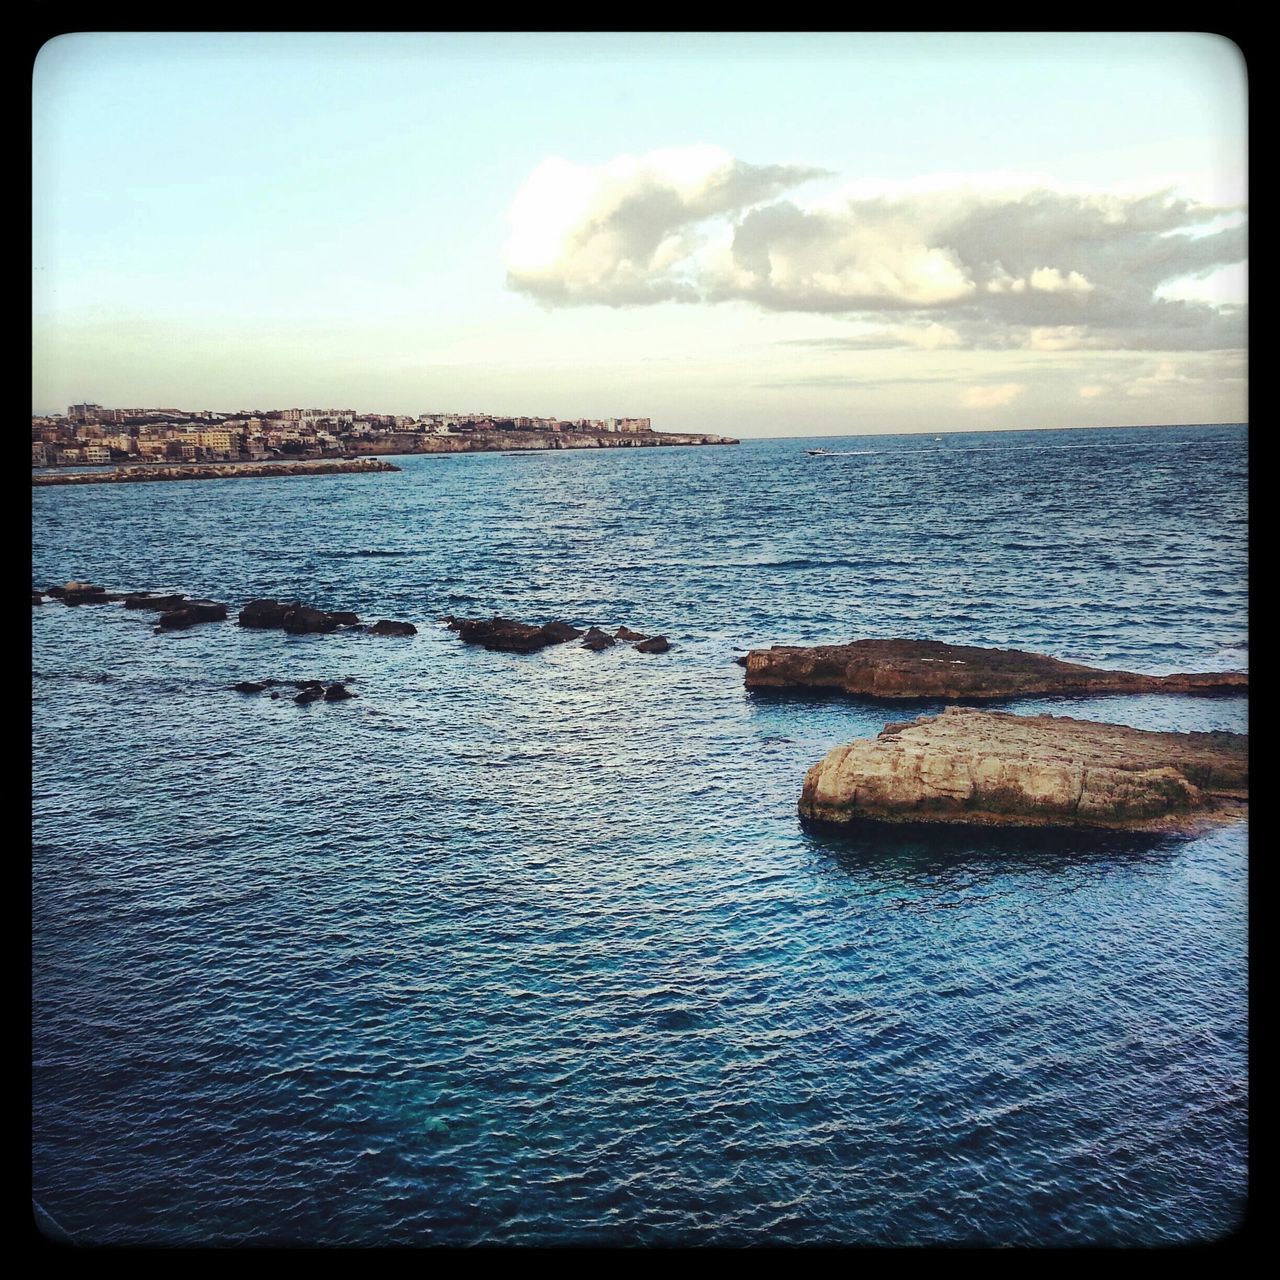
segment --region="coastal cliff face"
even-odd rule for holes
[[[1231,672],[1155,676],[1097,669],[1045,656],[1013,650],[954,645],[928,640],[870,639],[839,645],[807,647],[779,646],[747,653],[745,684],[748,689],[795,689],[834,690],[854,696],[882,699],[938,698],[960,700],[998,699],[1029,695],[1082,695],[1162,693],[1215,695],[1248,692],[1248,674]]]
[[[1162,733],[1053,716],[1024,717],[965,708],[949,708],[940,715],[887,726],[878,737],[837,747],[807,772],[799,805],[800,816],[818,822],[847,823],[861,818],[887,822],[1057,826],[1131,830],[1189,831],[1241,816],[1247,811],[1248,786],[1247,735],[1223,733]]]

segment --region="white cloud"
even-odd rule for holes
[[[550,303],[620,305],[697,297],[696,285],[688,278],[687,263],[701,242],[692,229],[700,222],[756,204],[823,172],[801,166],[750,166],[717,147],[695,146],[654,151],[641,156],[622,155],[600,166],[580,166],[556,157],[539,164],[516,196],[508,215],[510,232],[504,251],[510,285]]]
[[[1087,384],[1079,386],[1078,391],[1079,397],[1083,399],[1094,399],[1104,396],[1108,390],[1106,386],[1099,384]]]
[[[863,179],[807,203],[778,196],[821,172],[798,166],[745,164],[719,148],[700,146],[624,156],[592,168],[550,159],[536,169],[513,202],[506,255],[510,285],[552,305],[625,305],[666,301],[747,302],[769,311],[809,312],[900,323],[883,345],[918,345],[912,336],[936,327],[951,346],[1030,349],[1227,350],[1244,346],[1242,280],[1246,241],[1243,209],[1202,204],[1168,190],[1100,191],[1056,186],[1044,177],[936,175],[890,184]],[[1189,288],[1187,280],[1213,280],[1213,289]]]

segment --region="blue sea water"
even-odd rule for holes
[[[850,700],[748,695],[733,657],[751,647],[892,635],[1009,646],[1153,674],[1246,665],[1246,430],[1221,427],[756,441],[720,448],[403,458],[401,474],[35,489],[32,580],[184,591],[229,603],[276,595],[418,624],[413,639],[241,631],[232,622],[155,635],[151,615],[114,606],[33,608],[33,1197],[77,1242],[151,1244],[1159,1244],[1216,1240],[1240,1223],[1247,1194],[1246,828],[1175,840],[996,832],[817,834],[795,816],[803,772],[834,745],[874,733],[903,712]],[[522,656],[464,646],[437,619],[494,614],[663,632],[675,646],[666,655],[562,646]],[[1007,707],[1178,730],[1247,728],[1245,699],[1133,698],[1016,701]],[[235,680],[351,677],[358,701],[306,706],[228,691]]]

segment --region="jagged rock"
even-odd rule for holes
[[[593,626],[587,630],[581,647],[592,651],[600,651],[612,647],[617,643],[616,639],[597,627]]]
[[[638,642],[648,639],[646,635],[636,632],[625,626],[621,626],[615,631],[614,635],[617,640],[631,642]]]
[[[225,620],[228,612],[226,605],[210,601],[187,601],[177,609],[161,613],[157,622],[158,627],[163,630],[184,629],[199,623]]]
[[[300,601],[285,602],[268,599],[256,599],[245,604],[238,614],[238,623],[241,627],[260,629],[283,629],[285,618],[291,611],[300,607]]]
[[[633,646],[636,651],[643,653],[665,653],[672,647],[664,636],[659,635],[646,640]]]
[[[340,683],[335,683],[330,685],[325,689],[323,697],[326,702],[333,702],[350,699],[358,696]]]
[[[455,631],[465,643],[481,645],[488,650],[530,653],[552,644],[563,643],[583,633],[560,621],[538,626],[496,616],[490,620],[453,618],[444,619],[449,628]]]
[[[807,772],[799,805],[800,816],[811,821],[844,823],[856,820],[992,825],[1043,825],[1190,832],[1248,811],[1248,736],[1228,733],[1162,733],[1054,716],[1026,717],[952,706],[938,716],[887,725],[877,738],[838,746]]]
[[[417,628],[411,623],[387,620],[381,620],[366,628],[367,633],[372,635],[411,636],[417,634]]]
[[[155,595],[147,591],[137,593],[126,593],[124,597],[124,605],[126,609],[160,611],[170,611],[181,607],[186,598],[184,594]]]
[[[855,696],[882,699],[925,698],[967,700],[1000,699],[1033,695],[1082,695],[1166,693],[1207,695],[1248,692],[1248,674],[1233,672],[1155,676],[1097,669],[1045,656],[1013,650],[954,645],[925,640],[860,640],[849,644],[809,647],[777,646],[747,653],[745,684],[748,689],[831,689]]]

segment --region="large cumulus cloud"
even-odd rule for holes
[[[542,162],[516,196],[508,218],[511,230],[505,249],[509,284],[547,303],[624,305],[680,299],[695,300],[700,294],[692,260],[702,241],[694,229],[708,219],[742,211],[825,171],[805,167],[747,164],[716,147],[696,146],[651,152],[642,156],[622,156],[593,168],[555,158]]]
[[[625,157],[592,169],[551,160],[535,171],[513,204],[507,254],[509,283],[551,305],[631,305],[664,301],[747,302],[766,310],[825,314],[882,323],[881,330],[847,339],[850,346],[936,346],[1034,349],[1215,350],[1243,345],[1244,307],[1160,296],[1163,286],[1243,261],[1247,249],[1242,210],[1201,205],[1169,190],[1124,194],[1062,190],[1044,182],[921,184],[888,192],[865,183],[807,205],[782,193],[821,173],[797,166],[746,164],[713,147],[697,147]]]

